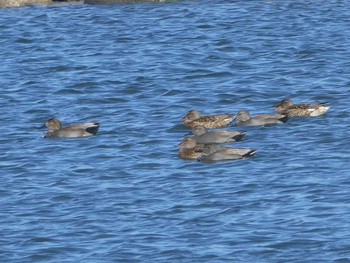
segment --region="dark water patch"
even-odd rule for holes
[[[80,89],[70,88],[63,88],[53,93],[55,95],[80,95],[85,93],[79,90]]]
[[[33,43],[33,40],[32,39],[24,38],[18,38],[16,42],[20,44],[28,44]]]

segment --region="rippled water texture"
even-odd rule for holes
[[[37,6],[0,10],[0,109],[1,117],[0,248],[0,262],[288,262],[348,262],[350,255],[350,220],[349,109],[350,5],[345,1],[184,1],[170,4]],[[196,109],[205,114],[234,113],[244,109],[254,114],[274,113],[273,107],[284,98],[291,98],[297,103],[326,102],[332,107],[325,116],[312,118],[293,118],[286,124],[268,128],[246,127],[248,133],[243,141],[229,146],[257,148],[256,156],[248,160],[210,164],[179,160],[177,145],[189,131],[179,121],[189,109]],[[81,139],[47,140],[41,138],[45,121],[55,115],[65,124],[95,121],[102,123],[98,136]],[[243,130],[234,126],[228,130]]]

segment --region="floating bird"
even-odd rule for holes
[[[275,106],[275,110],[279,111],[282,114],[290,116],[298,116],[305,117],[310,116],[314,117],[315,116],[319,116],[324,114],[329,110],[330,106],[326,106],[324,103],[316,104],[294,104],[291,100],[287,99],[284,99],[276,108]]]
[[[196,141],[198,143],[208,144],[213,143],[229,143],[233,142],[240,141],[247,132],[245,131],[240,132],[236,131],[212,131],[208,132],[207,128],[201,125],[199,125],[192,128],[192,134],[194,135],[193,137]]]
[[[235,160],[248,158],[252,156],[256,153],[256,149],[242,148],[228,148],[210,144],[204,144],[203,147],[203,154],[197,159],[204,162],[209,163],[220,161]]]
[[[245,159],[253,156],[256,152],[256,150],[253,150],[247,149],[245,153],[242,151],[241,155],[240,153],[230,153],[230,151],[223,150],[219,150],[211,154],[206,155],[202,155],[198,160],[206,163],[211,163],[219,161],[225,161],[232,160]]]
[[[180,143],[181,147],[179,151],[179,155],[182,159],[199,160],[206,162],[212,162],[226,160],[233,160],[246,158],[251,156],[255,154],[256,150],[252,149],[227,148],[209,144],[197,144],[195,140],[191,137],[187,137]]]
[[[182,121],[184,125],[190,128],[200,125],[204,126],[206,128],[220,128],[228,126],[234,119],[234,115],[230,114],[226,114],[212,115],[201,116],[199,112],[194,110],[190,110],[182,119]]]
[[[85,137],[89,136],[96,135],[101,124],[97,123],[88,123],[80,125],[76,125],[64,127],[63,128],[61,123],[58,119],[54,118],[50,118],[45,124],[48,129],[44,136],[46,138],[51,137],[66,138],[70,138]]]
[[[276,114],[270,115],[259,115],[252,117],[250,115],[248,111],[239,111],[236,116],[236,125],[239,126],[270,126],[285,123],[289,118],[288,116],[282,115],[274,115]]]

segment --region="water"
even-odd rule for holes
[[[1,153],[0,164],[2,177],[0,185],[0,262],[350,262],[350,229],[349,98],[350,21],[348,17],[350,6],[347,1],[183,1],[178,3],[92,6],[87,5],[35,6],[0,10],[0,73]],[[257,149],[256,157],[248,160],[210,164],[179,160],[177,145],[188,131],[179,121],[190,108],[206,113],[235,113],[243,108],[253,114],[273,113],[273,107],[285,97],[300,102],[328,102],[332,109],[323,117],[303,119],[295,118],[284,125],[268,128],[248,128],[246,139],[232,147],[249,147]],[[96,121],[102,123],[98,136],[83,139],[55,140],[41,140],[43,123],[54,115],[66,124]],[[231,126],[229,130],[241,130]]]

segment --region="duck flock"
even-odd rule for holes
[[[230,131],[220,130],[208,131],[208,129],[214,129],[223,128],[230,125],[235,121],[236,126],[271,126],[285,123],[292,117],[296,116],[301,117],[311,117],[323,115],[331,108],[323,103],[319,104],[294,104],[290,99],[284,99],[275,109],[279,113],[253,116],[247,111],[239,111],[236,115],[228,114],[211,115],[201,116],[200,113],[194,110],[189,111],[181,120],[186,127],[191,128],[192,136],[184,138],[180,144],[179,157],[186,160],[196,160],[208,163],[231,160],[244,159],[252,156],[256,153],[256,149],[244,148],[231,148],[220,146],[220,144],[234,143],[241,140],[247,132]]]
[[[220,130],[208,131],[208,129],[214,129],[223,128],[230,125],[235,121],[236,126],[271,126],[286,123],[289,118],[294,116],[305,117],[310,117],[323,115],[331,108],[323,103],[319,104],[294,104],[291,100],[287,99],[281,102],[275,109],[279,113],[253,116],[247,111],[239,111],[236,115],[228,114],[211,115],[201,116],[200,113],[194,110],[189,111],[181,120],[186,127],[191,128],[192,136],[184,138],[180,144],[179,157],[186,160],[196,160],[209,163],[219,161],[243,159],[251,157],[256,153],[256,149],[244,148],[231,148],[220,146],[223,144],[233,143],[242,140],[247,131],[230,131]],[[73,138],[93,136],[97,134],[101,124],[94,122],[63,127],[61,122],[55,118],[51,118],[45,124],[48,129],[43,138]]]

